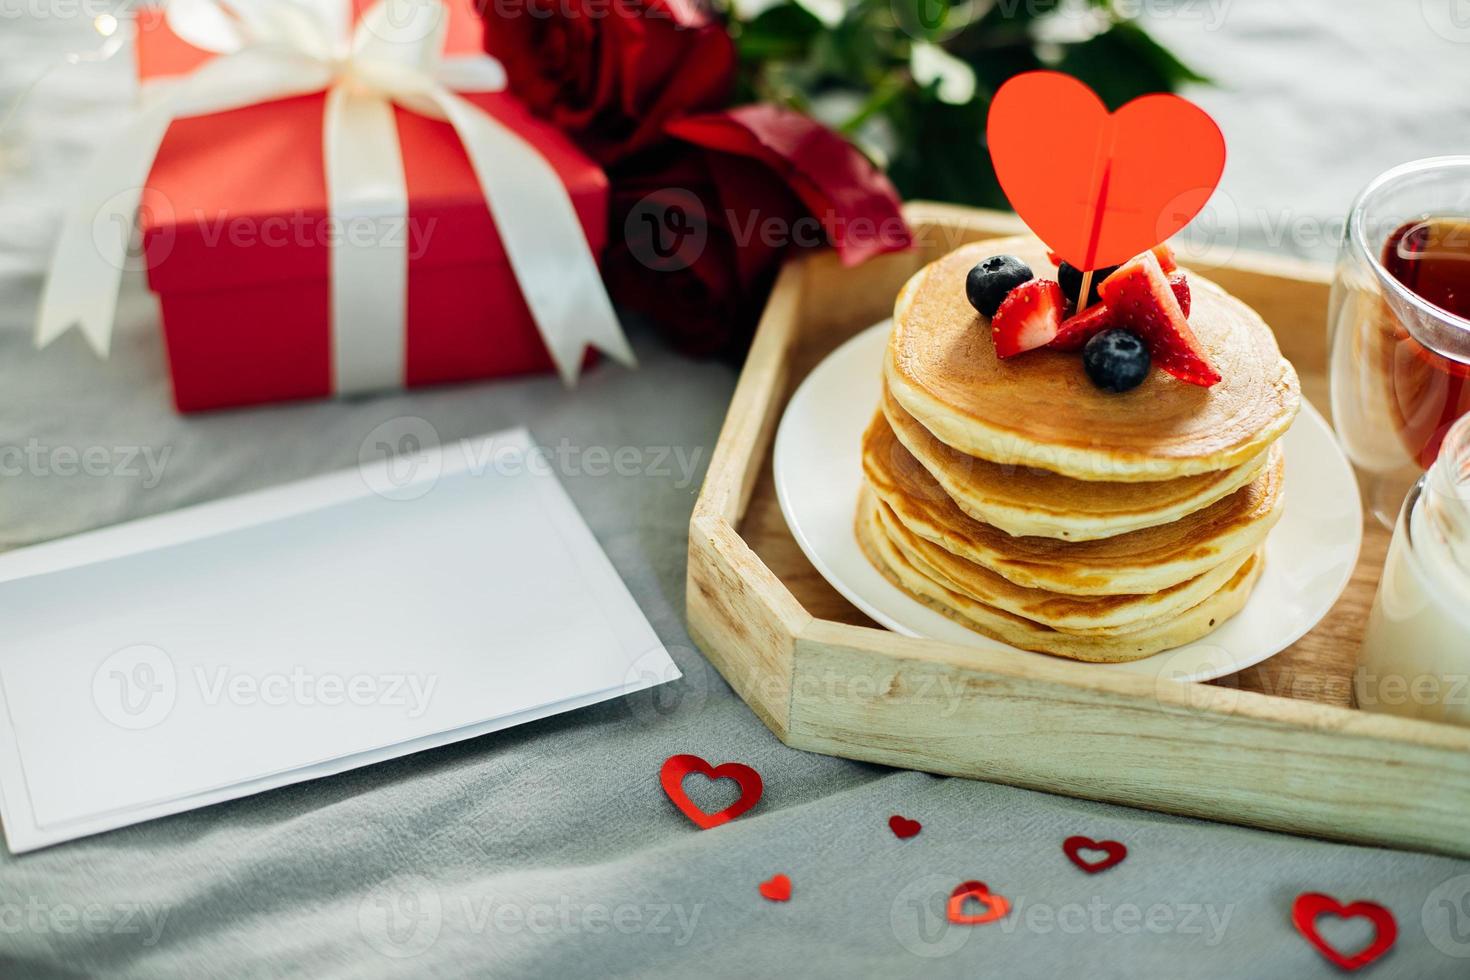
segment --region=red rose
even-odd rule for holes
[[[790,249],[833,244],[849,265],[880,253],[908,248],[911,242],[892,184],[844,139],[800,113],[762,104],[676,120],[665,128],[672,140],[665,146],[608,170],[612,186],[609,244],[602,269],[614,302],[650,316],[683,351],[698,354],[738,353],[747,342],[778,268]]]
[[[783,258],[790,249],[832,244],[848,264],[911,244],[896,193],[887,179],[845,140],[800,113],[761,104],[722,111],[730,98],[736,63],[734,46],[723,26],[692,0],[478,0],[486,26],[485,48],[505,64],[512,91],[568,134],[607,170],[611,186],[610,233],[602,270],[610,292],[619,305],[648,314],[684,351],[710,354],[743,349]]]
[[[736,64],[735,48],[724,27],[693,0],[476,0],[486,27],[485,48],[506,66],[510,89],[534,110],[570,134],[599,164],[608,165],[661,141],[663,124],[679,115],[721,108],[730,100]]]
[[[855,265],[875,255],[909,248],[912,238],[901,214],[899,195],[887,177],[848,141],[802,113],[765,103],[676,120],[665,128],[670,137],[719,153],[759,162],[775,174],[796,194],[810,215],[819,221],[829,243],[835,247],[845,265]],[[793,245],[817,244],[821,242],[794,240]]]

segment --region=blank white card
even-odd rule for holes
[[[22,851],[457,741],[672,680],[679,672],[525,430],[515,430],[400,457],[374,459],[356,468],[0,555],[0,603],[6,635],[0,650],[0,816],[10,850]]]

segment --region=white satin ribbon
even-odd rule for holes
[[[441,0],[379,0],[353,25],[350,0],[171,0],[167,13],[170,28],[184,40],[217,56],[192,73],[159,89],[117,138],[96,155],[65,219],[40,307],[35,343],[43,347],[75,324],[100,356],[107,356],[127,246],[143,188],[169,123],[178,118],[213,113],[292,96],[327,91],[323,139],[330,217],[336,223],[366,219],[407,224],[408,201],[392,104],[451,123],[463,143],[528,307],[564,382],[576,382],[587,345],[632,368],[637,363],[610,303],[572,202],[558,175],[531,144],[456,93],[500,91],[506,86],[503,67],[488,55],[443,58],[445,11]],[[334,387],[340,394],[402,385],[406,329],[407,233],[353,245],[352,235],[334,235],[331,270]]]

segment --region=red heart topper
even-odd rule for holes
[[[922,828],[921,822],[898,815],[894,815],[889,818],[888,825],[895,836],[901,839],[911,838],[919,833]]]
[[[701,829],[707,829],[729,822],[755,806],[763,794],[763,783],[758,773],[750,767],[740,763],[728,762],[714,767],[698,756],[686,754],[670,756],[661,766],[660,781],[665,792],[680,810]],[[683,781],[690,773],[699,773],[711,779],[733,779],[740,787],[742,796],[727,808],[714,814],[707,813],[694,804],[683,788]]]
[[[1144,95],[1111,114],[1087,85],[1058,72],[1034,71],[1012,77],[994,94],[988,117],[987,137],[996,175],[1013,208],[1039,238],[1074,267],[1087,271],[1121,263],[1163,241],[1186,225],[1204,206],[1217,185],[1224,166],[1226,143],[1217,125],[1203,110],[1176,95]]]
[[[1295,927],[1317,950],[1321,955],[1343,970],[1352,971],[1372,963],[1392,947],[1397,937],[1396,922],[1390,910],[1373,902],[1357,901],[1345,906],[1326,894],[1306,893],[1297,897],[1293,905],[1292,920]],[[1375,939],[1367,946],[1351,956],[1344,955],[1329,945],[1316,930],[1316,919],[1325,914],[1346,918],[1365,917],[1373,923],[1376,931]]]
[[[758,889],[761,895],[768,900],[775,902],[784,902],[789,900],[792,892],[792,885],[788,876],[784,874],[778,874],[759,884]]]
[[[1065,840],[1063,846],[1064,853],[1076,865],[1089,874],[1094,874],[1112,867],[1123,861],[1127,854],[1127,847],[1118,841],[1103,841],[1099,842],[1083,836],[1072,836]],[[1082,850],[1104,852],[1103,857],[1093,860],[1086,859],[1080,854]]]
[[[971,880],[961,883],[952,893],[947,905],[947,917],[951,923],[962,925],[984,924],[1004,917],[1009,911],[1009,901],[1002,896],[991,893],[983,882]],[[977,914],[964,914],[963,907],[967,900],[977,901],[986,909],[982,912]]]

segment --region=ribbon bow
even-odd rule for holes
[[[107,356],[128,241],[147,177],[171,121],[304,94],[327,92],[323,135],[329,209],[334,217],[406,218],[408,203],[393,105],[452,124],[464,146],[528,306],[564,382],[575,383],[588,344],[631,368],[636,362],[612,308],[568,193],[557,174],[531,144],[456,93],[501,91],[507,82],[501,64],[487,55],[442,57],[447,16],[442,0],[377,0],[354,22],[352,0],[172,0],[166,12],[171,30],[195,46],[218,55],[188,75],[167,84],[96,158],[65,220],[40,308],[35,342],[42,347],[76,324],[99,356]],[[339,393],[369,390],[402,384],[407,275],[406,243],[354,243],[334,241],[331,258],[334,382]]]

